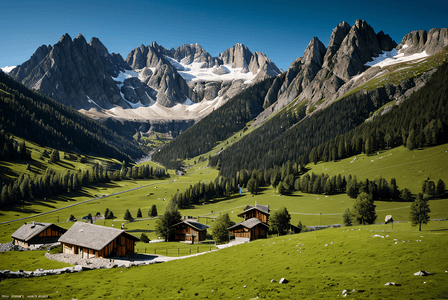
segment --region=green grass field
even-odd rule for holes
[[[195,257],[147,266],[87,271],[81,273],[25,279],[11,279],[0,282],[0,289],[4,295],[47,295],[64,299],[223,299],[252,299],[257,297],[268,299],[293,299],[306,298],[317,299],[342,297],[342,290],[350,290],[349,297],[357,299],[407,299],[430,298],[439,299],[448,297],[448,261],[446,257],[448,223],[442,222],[430,222],[420,233],[408,223],[394,224],[394,231],[387,225],[375,225],[347,228],[337,228],[260,240]],[[427,277],[413,276],[420,269],[434,274]],[[280,278],[287,278],[288,284],[278,284]],[[395,282],[400,286],[384,286],[388,282]]]
[[[421,232],[407,222],[384,225],[337,228],[260,240],[196,257],[148,266],[90,271],[81,273],[25,279],[11,279],[0,282],[0,289],[4,295],[47,295],[64,299],[80,299],[115,298],[126,299],[153,298],[168,299],[203,298],[222,299],[235,298],[250,299],[258,297],[271,299],[330,298],[342,297],[342,290],[356,290],[348,296],[360,299],[448,298],[448,262],[446,258],[448,221],[430,221]],[[184,176],[177,176],[170,170],[170,178],[163,180],[142,180],[114,182],[84,189],[80,192],[30,203],[0,212],[0,223],[28,216],[27,221],[53,222],[67,229],[73,224],[65,220],[72,214],[79,219],[89,213],[104,212],[107,207],[115,213],[116,219],[96,221],[98,225],[119,227],[125,222],[125,230],[138,237],[144,232],[151,240],[157,239],[155,232],[156,219],[147,218],[148,211],[154,203],[160,216],[173,195],[200,181],[211,181],[219,174],[216,169],[206,167],[207,162],[193,164]],[[400,147],[369,156],[361,155],[336,162],[309,164],[310,172],[334,175],[356,175],[358,179],[384,177],[388,182],[394,176],[400,189],[407,187],[414,193],[420,192],[423,179],[448,181],[447,158],[448,144],[421,150],[410,151]],[[291,214],[291,223],[295,225],[300,221],[306,226],[336,224],[342,224],[342,213],[353,206],[353,200],[345,194],[327,196],[296,192],[287,196],[279,196],[271,186],[254,196],[246,193],[222,199],[213,199],[190,209],[181,210],[182,215],[199,217],[199,221],[210,226],[213,218],[227,212],[236,223],[242,220],[237,216],[247,204],[259,203],[270,206],[271,213],[284,205]],[[27,270],[59,268],[67,265],[47,260],[41,251],[1,253],[0,269]],[[213,245],[190,245],[178,243],[146,243],[138,242],[135,247],[138,253],[153,253],[171,256],[181,256],[216,249]],[[409,221],[409,203],[376,201],[377,222],[383,222],[385,215],[392,214],[395,221]],[[431,219],[448,218],[448,199],[430,200]],[[0,243],[10,242],[10,236],[25,220],[0,224]],[[144,217],[129,223],[122,220],[127,208],[135,218],[139,207]],[[412,275],[421,269],[435,274],[425,278]],[[283,277],[290,281],[282,286],[277,282]],[[63,209],[36,217],[35,215],[59,208]],[[384,286],[390,280],[402,286]],[[103,195],[108,197],[82,202]],[[69,208],[64,208],[69,204],[78,204]],[[122,191],[126,193],[109,196]],[[374,237],[375,233],[385,237]]]
[[[367,156],[363,154],[341,160],[337,162],[319,163],[315,165],[311,163],[306,167],[311,168],[310,172],[317,174],[323,173],[332,176],[339,174],[357,176],[358,180],[368,179],[373,180],[381,176],[386,179],[390,184],[390,178],[395,178],[398,186],[400,190],[405,187],[409,189],[415,194],[421,192],[423,181],[428,178],[437,183],[438,179],[442,179],[446,183],[448,183],[448,144],[442,145],[418,150],[418,149],[411,151],[402,146],[385,151],[380,151],[378,154]]]
[[[63,263],[56,261],[52,261],[46,258],[44,254],[48,251],[42,250],[35,250],[33,251],[27,251],[17,252],[19,251],[0,252],[0,269],[5,270],[18,271],[19,269],[27,271],[34,271],[41,268],[47,270],[52,269],[56,269],[73,266],[67,263]]]

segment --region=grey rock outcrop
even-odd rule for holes
[[[343,21],[334,28],[331,36],[330,39],[326,54],[325,54],[324,58],[324,62],[323,66],[332,68],[333,63],[334,65],[333,58],[334,56],[337,52],[344,39],[349,32],[351,28],[349,24],[344,21]]]
[[[216,65],[219,65],[219,62],[217,58],[213,58],[210,54],[205,51],[201,46],[197,44],[185,44],[177,48],[173,56],[174,59],[180,62],[181,61],[186,64],[190,64],[194,62],[202,62],[204,68],[210,68]]]
[[[380,31],[377,35],[377,39],[378,39],[381,50],[386,51],[390,51],[397,47],[397,43],[387,34],[386,34],[382,31]]]
[[[382,53],[377,37],[373,29],[363,20],[357,20],[348,33],[341,44],[338,51],[337,51],[333,70],[334,74],[345,81],[348,81],[350,78],[367,69],[367,68],[364,64],[371,60],[372,58],[377,56]]]
[[[163,64],[160,62],[155,71],[148,82],[148,85],[158,91],[157,96],[156,96],[158,104],[167,107],[171,107],[179,103],[185,102],[187,98],[191,93],[190,89],[186,82],[176,71],[170,64]]]
[[[429,34],[426,30],[414,31],[405,35],[397,49],[406,56],[416,53],[420,53],[424,51],[428,54],[433,54],[438,52],[442,50],[448,43],[448,37],[447,28],[434,28],[429,31]]]
[[[282,108],[292,101],[309,85],[321,68],[326,50],[325,46],[320,42],[318,38],[314,37],[308,45],[302,57],[295,60],[287,71],[286,78],[279,92],[278,100],[274,112]]]
[[[230,65],[234,68],[248,68],[252,55],[252,54],[246,46],[242,44],[238,43],[237,44],[233,46],[234,47],[228,49],[219,55],[219,58],[224,65]]]
[[[35,52],[31,57],[29,60],[13,69],[9,74],[11,76],[17,80],[21,82],[25,77],[27,77],[30,72],[39,65],[42,60],[49,54],[52,49],[51,45],[45,46],[47,45],[41,45]]]
[[[157,92],[152,88],[147,85],[143,84],[138,78],[132,77],[124,80],[123,85],[120,90],[126,100],[134,104],[138,104],[139,103],[146,106],[154,104],[156,102]]]
[[[153,47],[154,43],[153,45],[147,46],[141,45],[140,47],[136,48],[129,53],[126,59],[126,61],[132,69],[141,69],[145,67],[157,67],[162,61],[162,55],[156,50],[160,47]]]

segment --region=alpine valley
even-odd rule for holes
[[[445,183],[448,179],[448,32],[446,28],[411,31],[398,42],[382,31],[376,32],[364,19],[352,24],[343,21],[334,28],[327,46],[314,36],[301,57],[296,58],[285,72],[261,52],[252,52],[240,42],[214,57],[196,43],[168,49],[155,42],[135,48],[125,58],[109,51],[97,37],[87,42],[81,33],[73,39],[65,33],[55,45],[42,45],[24,64],[0,72],[0,288],[4,297],[29,297],[71,299],[259,299],[280,299],[353,297],[374,299],[447,298],[448,195]],[[51,250],[47,244],[49,240],[61,243]],[[32,244],[36,251],[21,251]]]

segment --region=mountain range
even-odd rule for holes
[[[443,50],[448,43],[447,28],[415,31],[404,36],[399,45],[382,31],[377,33],[364,20],[357,20],[353,27],[343,21],[335,27],[327,47],[316,37],[311,40],[303,55],[292,62],[287,71],[283,72],[261,52],[251,52],[244,44],[237,44],[214,57],[197,44],[187,44],[168,50],[154,42],[147,46],[142,45],[131,51],[125,59],[119,54],[110,53],[98,38],[92,38],[88,43],[80,33],[74,40],[67,33],[54,45],[40,46],[29,60],[10,71],[9,75],[30,88],[37,90],[63,104],[74,108],[119,133],[133,135],[137,133],[149,136],[156,132],[161,132],[172,138],[178,135],[255,84],[269,81],[267,89],[258,105],[252,126],[263,124],[267,118],[290,105],[301,105],[306,108],[306,116],[323,109],[345,96],[361,90],[378,103],[393,100],[398,104],[425,85],[434,70],[429,69],[417,74],[399,75],[403,72],[393,67],[406,62],[417,62]],[[400,77],[399,82],[394,82],[393,76]]]

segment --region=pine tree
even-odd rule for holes
[[[165,239],[165,241],[168,241],[172,239],[174,234],[174,230],[173,225],[177,224],[177,223],[181,222],[181,215],[176,206],[170,207],[168,206],[166,209],[164,214],[156,221],[156,225],[155,229],[156,233],[157,234]]]
[[[132,222],[134,220],[128,208],[125,212],[124,216],[124,220],[126,220],[130,222]]]
[[[410,150],[412,150],[416,148],[415,139],[415,131],[412,129],[409,134],[406,143],[406,147]]]
[[[417,197],[413,203],[411,204],[410,213],[411,225],[414,226],[419,225],[419,231],[421,231],[421,227],[422,223],[427,224],[430,219],[429,218],[429,213],[431,212],[429,208],[428,200],[424,198],[422,193],[419,193]]]
[[[137,214],[137,218],[142,218],[142,213],[140,208],[139,207]]]
[[[352,226],[353,218],[353,217],[352,213],[351,213],[349,208],[347,208],[345,212],[343,214],[343,222],[345,226]]]
[[[440,178],[437,183],[436,192],[439,197],[442,196],[444,196],[445,192],[445,184]]]
[[[286,207],[283,207],[273,212],[269,219],[270,230],[276,232],[280,235],[287,233],[290,227],[290,223],[291,217]]]
[[[258,182],[256,179],[252,178],[248,181],[247,186],[247,188],[250,193],[254,195],[256,195],[258,191],[259,187]]]
[[[156,206],[157,205],[153,204],[150,210],[150,212],[149,216],[152,217],[156,217],[158,215]]]
[[[374,205],[374,203],[372,195],[365,193],[360,193],[355,201],[354,206],[354,213],[358,223],[363,224],[373,224],[377,216],[375,210],[376,205]]]
[[[218,244],[223,243],[229,241],[229,233],[228,228],[236,224],[232,221],[231,221],[229,216],[228,213],[223,213],[225,214],[220,215],[213,223],[210,229],[211,229],[211,234],[213,238]]]

